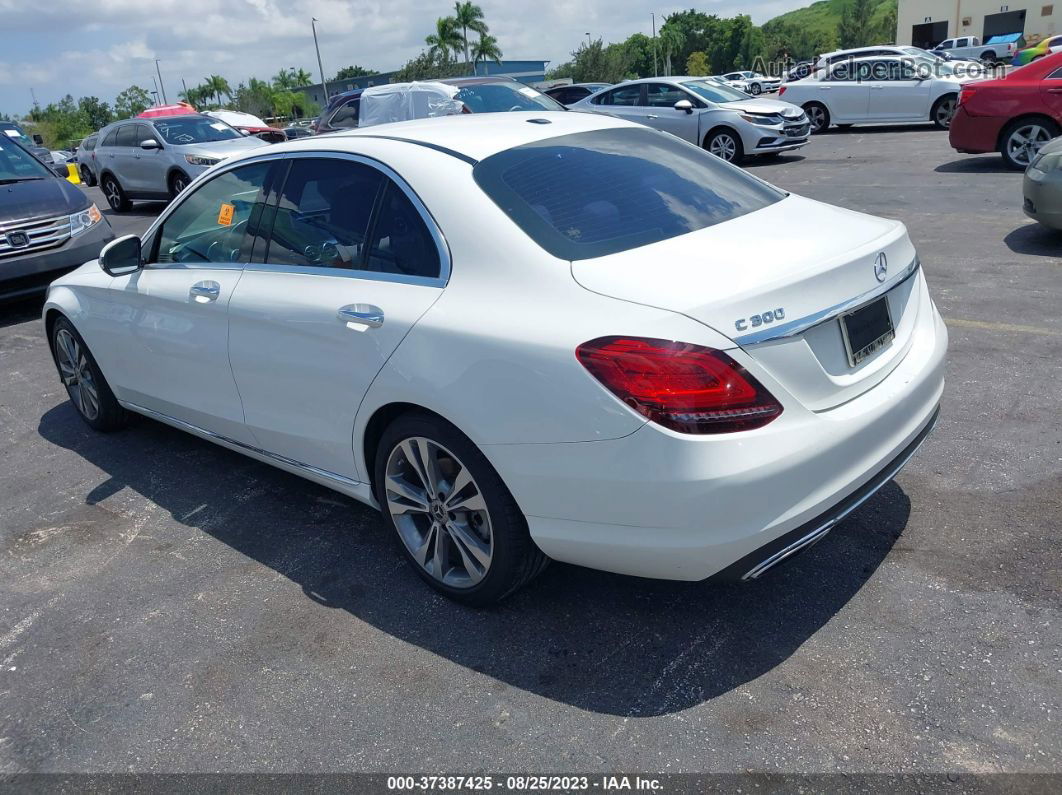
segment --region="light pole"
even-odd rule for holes
[[[316,18],[311,18],[311,23],[319,69],[321,75],[323,92],[325,101],[324,104],[327,105],[329,94],[328,87],[323,69],[319,47],[315,26]]]
[[[653,51],[654,61],[654,76],[658,77],[659,75],[657,60],[657,45],[655,23],[655,12],[651,12],[652,22]]]
[[[587,43],[588,49],[591,45],[591,33],[586,31],[585,35],[587,36],[588,44]]]
[[[158,81],[162,96],[163,104],[166,104],[168,101],[166,95],[163,81],[159,65],[159,59],[155,59],[157,73],[158,75]]]
[[[150,92],[155,96],[155,105],[157,106],[161,104],[159,101],[159,86],[157,80],[153,74],[152,80],[155,87],[154,91]]]

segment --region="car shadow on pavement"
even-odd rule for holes
[[[593,712],[627,717],[654,716],[679,712],[741,687],[786,661],[857,594],[885,558],[909,520],[910,500],[895,483],[890,483],[819,544],[761,580],[746,585],[664,582],[618,576],[555,563],[528,587],[493,609],[469,609],[434,594],[409,568],[376,512],[326,489],[145,418],[118,434],[97,434],[86,428],[68,402],[44,413],[38,431],[46,441],[75,453],[105,473],[105,480],[85,494],[85,502],[94,505],[127,488],[167,511],[176,523],[199,529],[299,585],[306,597],[323,606],[343,610],[383,632],[513,687]],[[120,565],[136,577],[138,565],[161,577],[148,547],[129,547]],[[166,539],[166,521],[144,528],[154,539]]]
[[[1005,236],[1004,242],[1011,251],[1019,254],[1043,256],[1057,258],[1062,256],[1062,232],[1049,229],[1036,222],[1030,222],[1019,227]]]
[[[989,156],[979,157],[966,157],[944,163],[935,167],[934,171],[938,173],[983,174],[993,174],[1018,173],[1008,167],[1000,155],[994,154]]]
[[[102,214],[110,219],[125,216],[155,218],[168,206],[168,202],[135,202],[129,210],[121,213],[117,213],[105,204],[100,207]]]
[[[34,320],[40,320],[42,312],[43,304],[41,299],[36,297],[12,300],[5,302],[0,302],[0,328],[19,324]]]

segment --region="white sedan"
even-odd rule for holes
[[[738,82],[744,84],[748,93],[754,96],[767,92],[777,91],[783,81],[778,77],[770,77],[754,71],[739,71],[723,75],[722,79],[729,83]]]
[[[753,579],[820,537],[894,476],[931,431],[942,395],[947,337],[904,225],[790,195],[670,135],[601,115],[547,112],[434,118],[291,142],[235,156],[197,178],[140,237],[121,237],[93,261],[51,284],[44,310],[45,326],[60,376],[84,421],[101,432],[121,427],[130,411],[143,414],[378,507],[414,568],[428,583],[450,597],[477,604],[495,602],[527,582],[551,559],[633,575],[680,580]]]
[[[834,124],[845,126],[864,123],[885,123],[932,122],[941,129],[948,129],[955,112],[963,79],[943,61],[895,56],[868,58],[845,59],[818,70],[802,80],[785,84],[780,89],[779,98],[803,108],[811,121],[813,132],[822,132]]]

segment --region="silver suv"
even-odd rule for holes
[[[198,175],[211,166],[239,152],[270,145],[259,138],[246,136],[221,120],[197,114],[128,120],[111,124],[99,132],[94,163],[100,186],[112,210],[122,212],[129,210],[133,200],[165,200],[175,197]]]

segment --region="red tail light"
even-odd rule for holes
[[[652,421],[676,431],[694,434],[716,434],[755,429],[766,425],[782,413],[782,407],[756,379],[725,353],[692,344],[653,339],[614,337],[604,337],[580,345],[576,351],[577,358],[590,373],[627,405]]]
[[[972,86],[967,86],[965,85],[961,87],[959,97],[958,104],[961,105],[966,104],[973,96],[977,89]]]
[[[784,85],[781,85],[778,90],[778,94],[779,96],[784,95],[787,90],[788,87]]]

